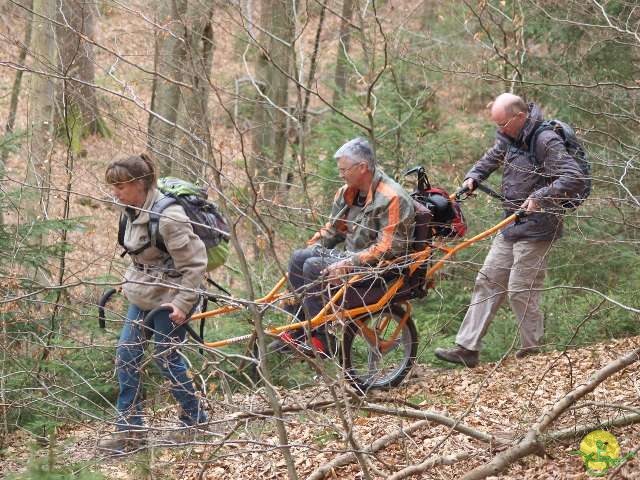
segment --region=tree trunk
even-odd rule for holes
[[[185,27],[181,20],[186,15],[188,2],[184,0],[167,0],[158,2],[158,16],[157,23],[164,27],[156,32],[155,45],[155,72],[148,128],[148,147],[155,155],[159,162],[161,175],[171,174],[178,166],[178,162],[173,162],[178,150],[176,143],[176,125],[180,104],[180,86],[176,83],[181,81],[185,58],[184,33]]]
[[[343,3],[342,17],[340,25],[339,40],[337,55],[337,59],[335,71],[335,88],[333,98],[333,102],[334,106],[338,106],[346,91],[348,63],[348,58],[350,43],[350,24],[353,14],[354,0],[344,0]]]
[[[49,187],[50,187],[50,159],[54,144],[54,130],[53,126],[54,112],[55,85],[50,78],[43,74],[29,73],[29,113],[26,185],[21,198],[21,210],[24,216],[23,222],[32,222],[38,218],[47,216]],[[56,16],[56,3],[49,0],[34,0],[33,6],[31,50],[34,60],[31,66],[34,70],[49,72],[57,64],[55,54],[56,41],[54,28],[51,20]],[[40,268],[35,275],[36,279],[44,283],[50,283]],[[37,244],[43,244],[44,239],[40,237],[33,240]]]
[[[254,115],[254,133],[253,137],[254,169],[259,181],[263,182],[260,190],[263,198],[273,198],[278,191],[277,184],[280,179],[284,162],[288,135],[288,94],[289,80],[286,75],[291,73],[294,30],[294,17],[293,0],[265,0],[262,6],[262,27],[265,31],[260,42],[261,50],[256,70],[257,83],[259,87],[256,109]]]
[[[176,175],[196,181],[203,177],[208,163],[208,153],[210,149],[211,140],[209,124],[208,105],[210,89],[210,78],[214,49],[212,20],[214,11],[212,2],[190,2],[184,19],[185,31],[186,61],[184,67],[184,81],[193,87],[181,87],[182,104],[180,109],[179,124],[186,130],[179,133],[180,156],[182,162],[173,170]]]
[[[49,186],[48,169],[49,158],[52,151],[54,136],[53,122],[54,114],[54,83],[48,76],[31,73],[29,77],[29,148],[27,176],[27,182],[28,186],[37,190],[41,199],[43,207],[46,202],[46,190]],[[31,48],[35,60],[32,66],[35,70],[50,71],[52,66],[56,64],[55,57],[55,33],[50,19],[55,17],[56,3],[46,0],[34,0],[33,5],[32,43]],[[41,211],[39,207],[40,202],[36,202],[30,214],[34,217]]]
[[[23,70],[16,70],[14,81],[11,92],[9,111],[5,127],[5,131],[6,135],[5,140],[9,142],[9,138],[14,130],[15,122],[21,89],[21,86],[23,74]],[[30,49],[32,30],[32,22],[27,22],[26,27],[25,40],[20,52],[18,62],[19,65],[24,65],[29,47]],[[0,182],[4,181],[5,164],[9,152],[9,148],[2,148],[0,154]],[[4,224],[4,212],[0,210],[0,225]],[[30,10],[33,8],[32,1],[28,0],[25,6]]]
[[[60,7],[57,12],[57,22],[56,31],[59,47],[60,69],[64,75],[80,80],[79,84],[72,81],[68,82],[65,89],[59,96],[57,103],[66,106],[57,111],[68,113],[74,112],[73,116],[65,117],[61,120],[66,123],[79,121],[81,125],[67,125],[67,131],[76,130],[83,136],[94,134],[98,134],[102,136],[110,136],[110,132],[104,120],[100,114],[95,90],[91,85],[95,83],[94,51],[92,43],[82,40],[83,35],[92,40],[95,36],[96,6],[91,3],[80,0],[67,0],[60,3]],[[74,140],[79,143],[79,138]]]

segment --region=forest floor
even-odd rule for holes
[[[630,337],[561,352],[547,352],[518,361],[511,355],[496,363],[484,363],[474,369],[440,369],[418,364],[400,387],[357,397],[341,382],[334,383],[339,399],[348,399],[353,425],[353,438],[365,449],[381,438],[403,430],[407,431],[368,458],[371,478],[385,478],[407,466],[438,456],[468,453],[469,457],[449,465],[438,465],[410,478],[454,479],[493,458],[505,446],[489,445],[436,422],[415,426],[416,419],[406,417],[412,411],[433,412],[450,417],[478,431],[518,440],[542,412],[577,386],[586,382],[595,371],[632,349],[640,348],[640,337]],[[213,436],[183,445],[168,445],[168,432],[176,415],[174,402],[160,395],[150,424],[149,449],[117,458],[103,456],[96,448],[96,442],[112,428],[105,422],[90,421],[58,427],[54,443],[36,442],[34,436],[22,430],[5,437],[0,466],[0,479],[30,472],[26,478],[55,478],[39,472],[70,467],[78,473],[94,471],[109,479],[172,478],[241,479],[282,479],[288,476],[272,415],[263,390],[224,395],[222,387],[216,391],[209,413],[216,431]],[[72,188],[70,217],[85,217],[83,230],[71,232],[68,242],[76,248],[67,254],[68,284],[109,273],[119,276],[116,231],[117,211],[105,201],[110,194],[101,181],[105,166],[111,160],[126,153],[141,152],[147,139],[143,129],[121,132],[109,139],[90,138],[83,142],[83,153],[70,169],[63,151],[52,157],[52,183],[64,189],[52,196],[52,216],[61,211],[67,180]],[[299,389],[278,389],[285,413],[289,443],[299,477],[308,478],[315,470],[354,448],[346,442],[336,404],[329,395],[328,382],[309,380],[309,385]],[[609,378],[554,424],[551,431],[567,428],[590,427],[629,414],[629,404],[640,408],[640,368],[638,363]],[[545,446],[546,455],[526,457],[495,478],[512,479],[591,479],[580,456],[569,452],[578,450],[583,434],[560,442],[550,441]],[[621,457],[634,450],[640,456],[640,424],[610,429],[620,444]],[[21,186],[27,156],[20,153],[8,157],[4,179]],[[114,30],[107,22],[102,27],[103,35],[116,35],[125,28],[133,32],[140,19],[114,13],[104,19],[120,27]],[[631,459],[609,472],[608,479],[640,479],[640,458]],[[329,472],[327,479],[362,479],[361,468],[354,460]],[[14,71],[1,70],[0,113],[5,117]],[[131,125],[146,125],[146,113],[123,105],[109,105],[123,117],[130,115]],[[149,40],[141,35],[139,39],[129,37],[123,47],[134,52],[145,51],[143,43]],[[27,102],[19,103],[18,128],[26,128]],[[73,298],[78,305],[95,299],[95,292],[83,292]],[[16,58],[15,47],[2,43],[0,51],[7,58]],[[24,33],[17,24],[8,24],[10,37],[23,38]],[[365,408],[371,403],[385,407],[388,413],[373,413]],[[220,281],[233,290],[233,275]],[[144,95],[147,85],[136,85]],[[6,212],[8,222],[12,220],[11,212]],[[231,48],[231,41],[222,45]]]
[[[457,479],[465,472],[485,463],[505,447],[491,446],[435,422],[411,427],[416,420],[402,416],[414,410],[433,412],[455,419],[476,430],[512,439],[520,439],[542,412],[572,389],[586,382],[594,372],[625,353],[640,346],[640,337],[631,337],[564,352],[548,352],[517,361],[511,354],[498,363],[485,363],[474,369],[438,369],[417,365],[401,387],[386,391],[375,391],[363,397],[346,395],[353,415],[354,437],[363,449],[386,435],[396,433],[402,428],[408,431],[369,457],[372,478],[385,478],[408,465],[417,464],[429,458],[466,452],[470,457],[450,465],[439,465],[410,478]],[[278,446],[277,433],[263,391],[218,398],[210,403],[214,435],[186,445],[169,445],[167,429],[175,412],[167,398],[151,422],[150,449],[117,458],[104,457],[96,448],[96,440],[108,431],[108,425],[91,422],[59,428],[54,449],[35,442],[25,433],[17,433],[8,439],[5,460],[0,466],[0,477],[26,470],[29,461],[53,452],[52,460],[58,465],[72,465],[101,473],[108,479],[156,478],[279,479],[287,477],[286,465]],[[308,478],[314,470],[349,450],[339,426],[341,421],[324,382],[315,382],[315,386],[292,390],[279,389],[292,453],[300,478]],[[549,430],[584,427],[595,430],[600,423],[630,413],[618,405],[636,405],[640,394],[640,372],[637,363],[609,378],[584,398],[578,406],[567,411]],[[579,449],[582,434],[560,442],[550,441],[545,445],[545,455],[526,457],[495,478],[512,479],[591,479],[580,456],[569,452]],[[640,454],[640,424],[610,429],[620,444],[620,458],[633,450]],[[631,458],[609,473],[607,478],[640,479],[640,458]],[[341,479],[363,478],[358,464],[352,460],[349,464],[333,469],[326,478]],[[382,405],[389,413],[373,413],[366,408],[371,404]]]

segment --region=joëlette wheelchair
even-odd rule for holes
[[[527,213],[519,210],[489,229],[469,239],[460,241],[452,247],[447,246],[440,236],[434,234],[440,226],[437,220],[448,215],[446,202],[436,201],[427,207],[424,193],[430,188],[423,167],[417,167],[407,173],[418,173],[418,188],[412,193],[416,214],[416,222],[412,252],[373,268],[369,272],[353,275],[341,286],[332,290],[329,300],[321,311],[313,318],[284,325],[263,327],[265,333],[275,336],[287,331],[303,328],[308,332],[322,325],[341,326],[342,338],[336,355],[347,379],[361,392],[374,388],[389,388],[399,385],[409,372],[416,359],[419,341],[417,329],[412,317],[411,301],[425,297],[434,284],[434,275],[459,251],[522,219]],[[284,311],[282,305],[291,299],[291,293],[287,292],[287,279],[283,276],[267,294],[251,303],[262,310]],[[203,350],[216,349],[238,343],[255,343],[256,337],[255,331],[244,335],[213,341],[204,341],[202,327],[199,335],[187,323],[185,327]],[[218,308],[191,315],[190,321],[218,317],[247,308],[248,302],[231,298]],[[117,289],[112,289],[104,293],[99,305],[99,321],[101,328],[105,327],[105,305]],[[376,282],[383,282],[385,288],[382,295],[369,300],[367,293]],[[469,195],[465,188],[446,198],[447,202],[459,202]],[[247,349],[255,355],[255,364],[259,363],[261,352],[255,346]],[[161,308],[150,311],[143,323],[147,323]],[[354,296],[358,296],[361,302],[353,302]],[[283,355],[276,351],[265,355]]]

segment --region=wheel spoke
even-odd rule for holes
[[[344,343],[345,355],[345,372],[349,379],[358,386],[366,388],[377,387],[383,388],[399,384],[413,364],[417,350],[417,334],[412,320],[399,307],[394,307],[391,311],[387,310],[378,313],[374,318],[362,317],[351,325],[345,333]]]

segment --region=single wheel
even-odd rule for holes
[[[408,373],[415,361],[418,345],[418,337],[415,325],[411,317],[398,304],[392,306],[374,314],[362,315],[346,326],[343,341],[343,365],[346,378],[350,381],[359,389],[363,391],[373,388],[388,388],[398,386]],[[368,332],[360,327],[359,322],[364,323],[368,328]],[[407,315],[401,329],[397,328]]]

